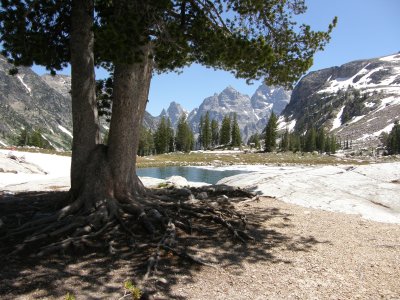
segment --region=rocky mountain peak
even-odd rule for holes
[[[174,101],[172,101],[169,106],[167,110],[163,109],[161,113],[158,118],[164,117],[170,119],[173,126],[176,127],[178,123],[180,117],[183,115],[187,116],[189,113],[178,103]]]
[[[273,110],[275,114],[279,115],[290,101],[291,92],[286,90],[283,87],[269,86],[262,84],[255,92],[251,98],[251,104],[254,109],[266,109]]]

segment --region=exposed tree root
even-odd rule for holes
[[[171,255],[195,264],[210,267],[216,267],[190,253],[186,250],[184,243],[185,236],[209,236],[213,231],[216,225],[223,231],[230,233],[233,238],[243,243],[254,240],[246,230],[247,224],[245,216],[235,211],[227,199],[227,194],[247,199],[255,196],[239,190],[220,190],[216,187],[202,190],[194,189],[176,189],[148,191],[126,194],[124,199],[116,198],[113,188],[112,177],[107,166],[103,151],[94,154],[94,159],[88,168],[93,174],[100,174],[96,179],[90,178],[82,188],[82,192],[73,202],[57,211],[53,212],[46,208],[40,215],[32,213],[31,209],[23,224],[19,226],[11,225],[6,221],[12,218],[8,216],[0,230],[1,252],[14,257],[21,252],[41,256],[54,252],[66,253],[71,251],[78,253],[84,249],[99,248],[111,254],[119,253],[122,244],[134,251],[139,243],[145,244],[149,252],[149,257],[144,278],[146,279],[156,273],[160,259],[166,256]],[[196,195],[205,190],[210,196],[206,199],[196,200]]]

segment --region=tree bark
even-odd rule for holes
[[[149,57],[150,53],[150,44],[143,48],[143,54],[142,61],[132,64],[115,64],[114,79],[114,89],[112,115],[110,127],[108,157],[110,168],[114,181],[114,189],[115,197],[120,201],[129,200],[137,194],[143,192],[143,187],[139,179],[136,174],[136,158],[139,141],[140,129],[147,102],[152,72],[152,59]]]
[[[71,191],[74,198],[78,195],[82,186],[85,167],[90,154],[99,142],[99,128],[98,117],[95,93],[95,82],[94,59],[93,49],[94,43],[94,34],[92,29],[94,18],[94,4],[93,0],[72,0],[71,37],[70,43],[71,55],[72,103],[73,125],[72,160],[71,163]]]

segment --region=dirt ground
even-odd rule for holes
[[[215,223],[206,224],[210,231],[208,235],[189,236],[182,233],[178,240],[185,243],[186,250],[211,266],[200,266],[178,257],[169,252],[165,252],[159,263],[157,274],[144,283],[145,262],[149,254],[140,244],[132,242],[134,251],[119,251],[114,254],[91,253],[76,255],[57,255],[40,258],[30,256],[8,259],[3,255],[0,264],[0,299],[64,299],[68,291],[78,299],[119,299],[124,296],[123,283],[128,280],[142,288],[151,299],[379,299],[400,299],[400,226],[364,220],[357,216],[328,212],[306,208],[263,197],[256,201],[245,199],[231,199],[238,211],[247,214],[248,230],[256,240],[245,244],[233,239],[230,231],[217,229]]]

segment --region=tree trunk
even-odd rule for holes
[[[72,159],[71,164],[71,191],[74,198],[78,195],[84,181],[84,170],[90,154],[99,142],[99,127],[95,91],[94,55],[93,56],[94,35],[93,31],[94,5],[93,0],[72,0],[71,37],[70,43],[71,55],[72,103],[73,125]]]
[[[143,187],[139,179],[136,174],[136,157],[139,141],[140,129],[147,102],[152,72],[152,59],[149,57],[150,53],[150,45],[143,47],[143,56],[142,61],[132,64],[115,64],[114,79],[114,89],[112,115],[110,127],[108,157],[111,172],[114,182],[114,196],[120,201],[128,201],[138,193],[143,192]]]

